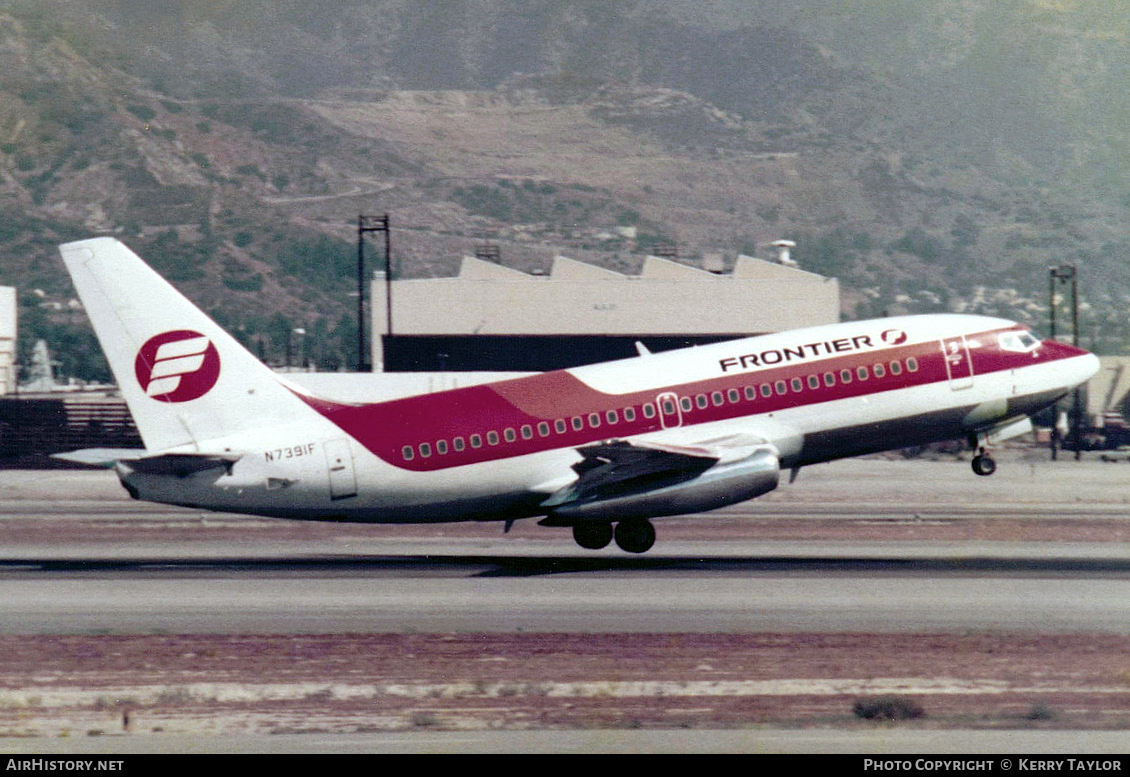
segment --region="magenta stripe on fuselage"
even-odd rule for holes
[[[761,369],[724,373],[707,380],[671,384],[624,394],[599,392],[567,370],[365,405],[350,405],[304,396],[306,402],[386,463],[413,471],[431,471],[660,431],[665,427],[660,411],[645,415],[646,405],[655,408],[658,396],[671,393],[690,400],[690,409],[676,409],[682,425],[695,425],[950,381],[939,339]],[[1077,349],[1046,340],[1035,353],[1003,352],[995,335],[1005,331],[1026,331],[1022,326],[967,335],[966,341],[984,340],[968,351],[974,376],[1076,356]],[[770,396],[763,396],[762,384],[770,385]],[[844,371],[850,371],[851,381],[842,380]],[[626,408],[632,408],[633,420],[626,418]],[[477,448],[471,444],[475,435],[481,439]],[[706,408],[701,407],[699,396],[706,396]],[[875,365],[882,365],[882,375],[876,375]],[[862,367],[866,369],[867,379],[859,378]],[[609,413],[615,412],[615,423],[609,423]],[[782,381],[786,392],[778,392]]]

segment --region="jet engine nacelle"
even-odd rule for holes
[[[632,518],[646,518],[703,512],[742,502],[774,490],[779,484],[780,466],[776,449],[765,447],[738,461],[717,464],[694,478],[663,487],[605,496],[596,500],[565,503],[553,509],[547,522],[556,525],[567,525],[585,521],[616,521]]]

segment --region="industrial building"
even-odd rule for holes
[[[637,355],[637,342],[654,351],[839,321],[840,308],[838,280],[803,271],[788,259],[787,241],[780,241],[781,255],[776,262],[739,255],[730,273],[712,272],[659,257],[647,256],[639,275],[625,275],[558,255],[547,275],[532,275],[475,257],[464,257],[458,277],[433,279],[397,279],[386,285],[384,273],[377,273],[371,287],[372,357],[373,369],[391,372],[465,371],[542,371]]]
[[[58,386],[53,378],[47,344],[41,341],[36,345],[32,364],[23,374],[25,381],[20,386],[16,356],[18,333],[16,288],[0,286],[0,461],[5,466],[47,467],[63,465],[47,457],[50,453],[93,447],[141,447],[141,441],[131,416],[120,396],[108,387],[92,390],[80,390],[76,386]]]
[[[0,286],[0,397],[15,391],[17,378],[16,369],[17,327],[17,308],[16,289],[12,287]]]

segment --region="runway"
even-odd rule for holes
[[[660,541],[650,554],[634,557],[611,548],[596,553],[575,547],[566,532],[523,523],[506,536],[496,524],[401,527],[309,524],[162,507],[128,500],[110,473],[2,473],[0,491],[5,539],[0,548],[0,633],[241,633],[602,631],[823,632],[849,631],[908,632],[993,629],[1130,634],[1130,467],[1100,463],[1016,462],[992,478],[973,478],[959,465],[922,462],[843,462],[801,477],[809,481],[713,516],[657,521]],[[871,502],[833,499],[838,493],[867,495]],[[900,496],[912,483],[918,492],[913,502]],[[885,495],[873,482],[878,477],[893,485]]]
[[[368,559],[339,559],[323,564],[283,559],[268,566],[244,559],[201,565],[155,560],[136,566],[78,564],[69,570],[5,572],[0,580],[0,634],[264,633],[269,634],[491,632],[918,632],[976,630],[1130,633],[1130,564],[1066,563],[961,562],[923,563],[902,559],[863,562],[790,559],[756,562],[733,560],[688,561],[664,557],[630,565],[569,563],[534,557],[517,566],[485,558],[436,558],[428,562],[388,557]]]

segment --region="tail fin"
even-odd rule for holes
[[[59,249],[148,451],[157,452],[173,449],[204,451],[208,442],[265,426],[291,424],[311,410],[271,371],[118,240],[104,237],[63,244]]]

